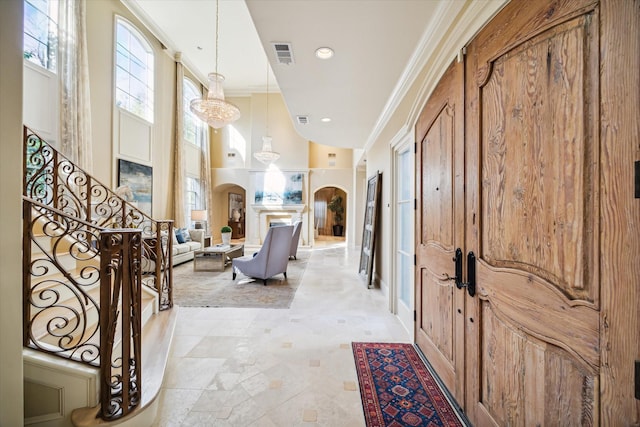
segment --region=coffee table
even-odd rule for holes
[[[226,265],[230,263],[233,258],[239,257],[244,255],[244,247],[243,243],[238,245],[223,245],[211,246],[194,252],[194,264],[193,262],[194,271],[224,271]]]

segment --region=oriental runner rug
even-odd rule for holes
[[[370,427],[387,426],[391,427],[410,426],[460,426],[464,425],[415,350],[412,344],[398,343],[363,343],[353,342],[352,346],[355,360],[366,424]]]

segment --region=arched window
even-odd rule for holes
[[[189,78],[184,78],[183,83],[183,104],[184,108],[183,115],[183,137],[184,141],[195,145],[201,148],[202,141],[203,123],[195,114],[191,112],[190,105],[191,100],[198,98],[201,98],[201,94],[194,83]]]
[[[128,111],[152,123],[154,115],[154,55],[150,45],[139,31],[123,19],[117,17],[116,26],[116,43],[115,48],[116,58],[115,62],[116,88],[115,100],[118,107]]]
[[[24,5],[24,37],[23,46],[24,58],[56,74],[57,62],[58,14],[58,0],[25,0]]]

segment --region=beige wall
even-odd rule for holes
[[[2,164],[0,168],[0,222],[2,229],[2,243],[0,247],[0,334],[0,401],[0,426],[23,426],[23,382],[22,341],[22,310],[21,237],[22,151],[22,89],[23,61],[22,57],[23,29],[23,3],[16,1],[0,1],[0,49],[2,56],[0,63],[0,140],[0,157]]]
[[[353,149],[348,149],[328,146],[312,142],[309,142],[309,168],[351,168],[353,163]]]
[[[369,150],[367,154],[366,175],[367,180],[373,176],[379,171],[382,172],[381,183],[381,195],[378,216],[379,231],[376,235],[375,247],[374,270],[374,279],[378,285],[387,288],[390,284],[390,263],[393,258],[391,234],[392,227],[390,202],[391,198],[391,163],[389,142],[379,139]],[[367,188],[365,184],[365,193]]]
[[[277,167],[282,170],[308,168],[308,141],[300,136],[294,129],[289,113],[280,94],[269,94],[269,121],[268,132],[272,139],[273,151],[280,152],[280,157],[276,163]],[[266,169],[265,165],[253,158],[253,153],[262,149],[262,137],[267,134],[266,117],[266,108],[267,94],[253,94],[251,104],[252,124],[250,164],[251,169]]]
[[[251,96],[233,98],[227,97],[228,101],[236,105],[241,110],[241,117],[235,122],[221,129],[217,130],[210,129],[211,152],[211,168],[246,168],[250,167],[252,123],[252,100]],[[235,156],[229,157],[230,153]]]

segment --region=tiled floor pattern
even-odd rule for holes
[[[311,249],[307,270],[290,309],[186,308],[180,308],[169,365],[160,397],[158,415],[154,426],[365,426],[351,347],[351,341],[410,341],[407,332],[389,311],[387,300],[379,289],[368,290],[357,273],[360,251],[348,249],[342,244],[327,241],[327,246]]]

